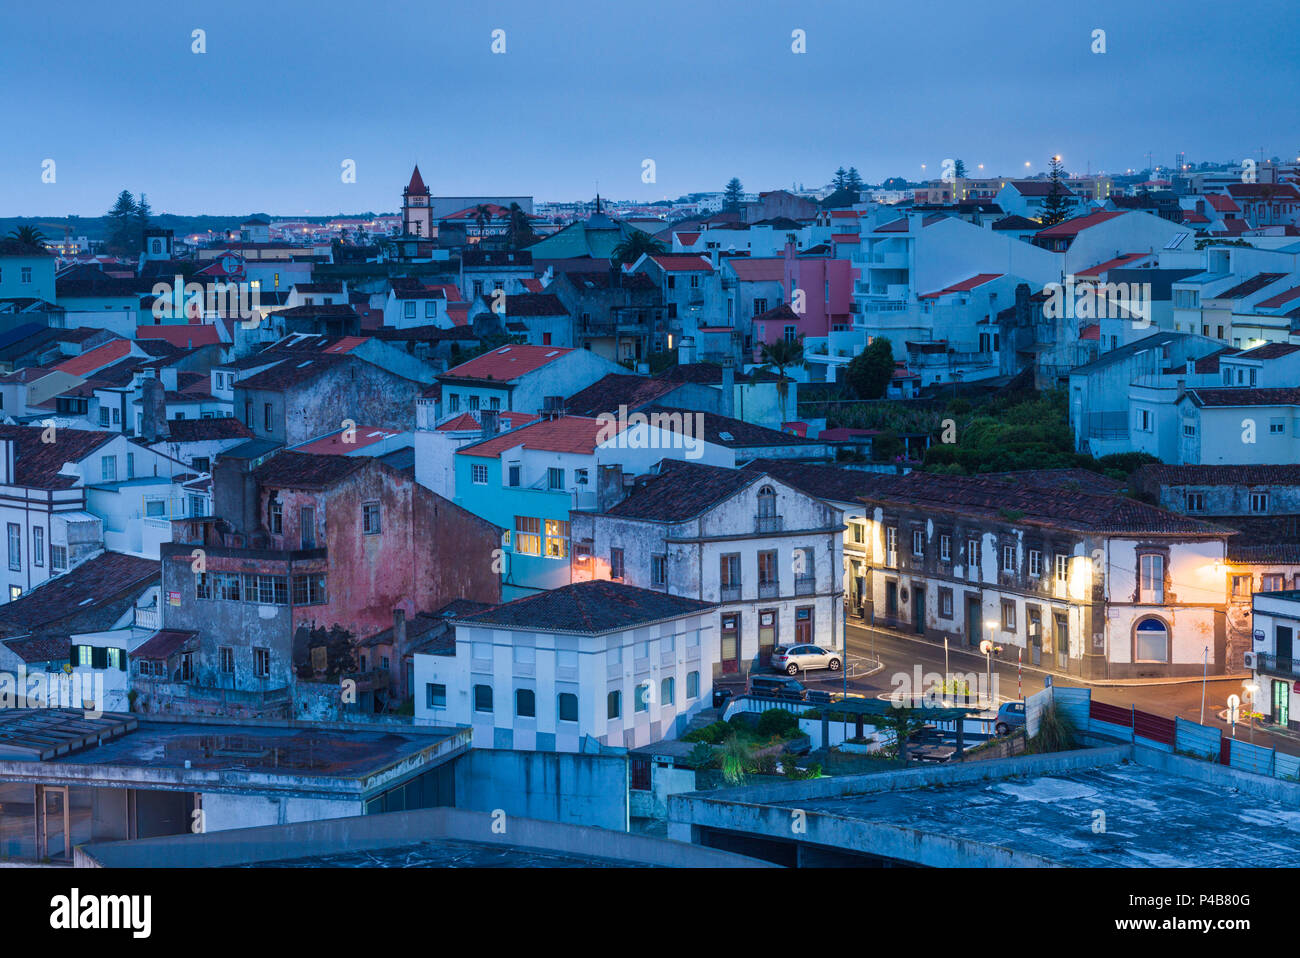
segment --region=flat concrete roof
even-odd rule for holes
[[[931,866],[1202,867],[1291,867],[1300,843],[1300,785],[1141,747],[1121,746],[812,781],[672,796],[669,809],[670,835],[683,836],[682,824],[843,850]],[[806,830],[793,840],[790,822],[799,810],[806,818]]]

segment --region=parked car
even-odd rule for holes
[[[996,735],[1003,736],[1008,734],[1014,729],[1024,728],[1026,723],[1025,710],[1025,703],[1022,701],[1002,703],[998,711],[995,726]]]
[[[835,653],[814,645],[803,644],[791,646],[774,646],[770,664],[776,670],[794,676],[801,670],[820,669],[824,668],[833,671],[839,670],[841,666],[841,658],[839,653]]]
[[[807,691],[801,683],[794,679],[781,675],[750,675],[750,693],[798,701],[802,701],[806,697]]]

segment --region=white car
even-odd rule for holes
[[[824,668],[835,672],[841,668],[841,659],[839,654],[824,649],[818,646],[805,644],[792,646],[776,646],[773,650],[771,661],[773,668],[795,676],[799,671]]]

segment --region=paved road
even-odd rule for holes
[[[893,691],[904,676],[912,682],[918,664],[923,676],[927,673],[943,674],[945,668],[943,647],[852,624],[847,628],[850,663],[858,656],[879,659],[886,667],[868,678],[849,678],[849,690],[870,694]],[[1156,714],[1201,721],[1201,682],[1141,686],[1091,687],[1094,699],[1122,707],[1134,706]],[[1231,727],[1219,718],[1230,694],[1242,695],[1242,679],[1211,679],[1205,683],[1205,724],[1218,726],[1228,735]],[[1002,701],[1023,697],[1017,693],[1017,664],[1012,651],[1010,661],[993,658],[993,671],[998,678],[996,691]],[[977,673],[984,684],[985,656],[950,646],[948,669],[953,672]],[[1253,741],[1289,754],[1300,754],[1300,742],[1291,736],[1277,735],[1257,728]],[[838,690],[844,681],[839,674],[813,672],[808,675],[808,687]],[[1024,670],[1022,682],[1023,695],[1033,694],[1044,689],[1043,673]],[[1054,684],[1065,686],[1086,686],[1082,681],[1054,676]],[[1236,737],[1251,742],[1251,731],[1239,724]]]

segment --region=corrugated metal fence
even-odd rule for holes
[[[1026,729],[1029,738],[1037,734],[1043,710],[1053,703],[1064,711],[1071,724],[1079,731],[1090,735],[1205,759],[1248,772],[1285,779],[1300,780],[1300,757],[1279,752],[1271,748],[1224,736],[1221,729],[1206,726],[1181,718],[1172,718],[1092,700],[1091,690],[1083,688],[1050,687],[1026,699]]]

